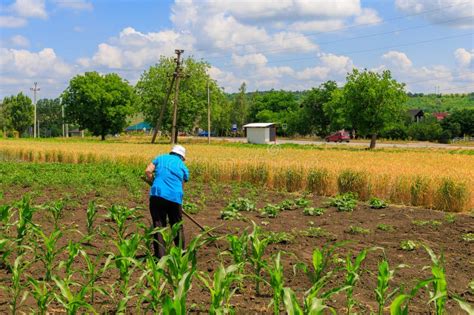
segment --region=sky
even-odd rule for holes
[[[474,0],[468,0],[252,0],[174,0],[15,0],[0,0],[0,98],[22,92],[31,95],[30,87],[38,81],[38,98],[56,98],[66,89],[71,78],[88,71],[103,73],[116,72],[132,84],[137,82],[144,71],[159,61],[160,56],[173,56],[175,49],[183,49],[185,58],[190,56],[210,62],[209,73],[226,92],[235,92],[244,81],[248,91],[277,89],[292,90],[307,90],[331,79],[342,85],[348,72],[355,68],[377,71],[390,70],[394,78],[406,84],[406,91],[428,93],[457,93],[474,92]]]

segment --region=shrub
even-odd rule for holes
[[[350,170],[346,170],[339,174],[337,181],[339,193],[344,193],[351,192],[355,193],[363,199],[364,199],[368,196],[369,190],[368,178],[366,174],[367,173]]]

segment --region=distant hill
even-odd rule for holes
[[[413,109],[420,109],[426,112],[451,112],[455,110],[469,108],[474,110],[474,93],[466,94],[448,94],[444,95],[430,94],[412,94],[408,93],[409,99],[407,103],[408,108]]]

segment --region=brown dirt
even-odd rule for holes
[[[377,263],[386,255],[392,269],[401,264],[408,265],[397,270],[391,288],[403,285],[408,292],[417,280],[429,277],[430,271],[422,268],[431,264],[428,254],[421,248],[411,251],[400,250],[400,242],[406,239],[421,242],[432,248],[435,253],[444,253],[449,293],[459,295],[468,302],[474,303],[474,295],[468,290],[468,284],[474,277],[474,243],[462,241],[462,234],[474,232],[474,218],[466,214],[455,214],[455,223],[447,223],[443,212],[410,207],[391,207],[376,211],[361,203],[353,213],[339,212],[329,207],[324,215],[317,217],[304,216],[301,209],[281,212],[276,218],[261,218],[254,212],[244,214],[250,221],[222,221],[219,217],[219,212],[232,197],[243,196],[258,200],[259,208],[269,202],[278,202],[287,198],[296,198],[295,194],[268,191],[264,189],[241,188],[212,184],[195,184],[188,188],[189,200],[204,205],[199,213],[193,216],[204,225],[216,228],[214,232],[220,236],[230,233],[236,233],[251,226],[250,219],[269,231],[283,231],[295,234],[295,239],[289,244],[271,244],[267,251],[267,259],[278,251],[283,251],[282,259],[285,272],[285,286],[291,287],[299,297],[310,287],[310,282],[302,272],[293,275],[293,266],[300,261],[310,264],[313,249],[324,245],[329,241],[350,241],[337,252],[342,259],[349,253],[357,254],[363,248],[382,247],[383,251],[379,249],[370,252],[363,264],[363,272],[354,292],[354,297],[359,303],[357,310],[364,314],[377,309],[374,293],[377,277]],[[272,295],[270,287],[264,285],[261,296],[255,296],[253,281],[244,281],[243,289],[230,299],[238,314],[264,314],[272,312],[272,307],[268,307]],[[65,226],[76,227],[85,234],[86,208],[89,201],[98,197],[93,193],[75,196],[73,190],[68,190],[69,203],[61,222]],[[228,264],[230,260],[229,256],[218,255],[218,248],[213,243],[200,249],[198,255],[198,267],[200,271],[213,272],[221,262]],[[147,192],[143,191],[142,200],[137,200],[121,190],[99,200],[105,205],[116,203],[133,207],[140,206],[145,222],[150,222],[147,208]],[[193,287],[188,296],[188,304],[193,313],[206,313],[209,295],[194,278]],[[430,307],[426,304],[429,299],[428,294],[424,289],[411,304],[410,314],[431,314]],[[93,246],[85,246],[87,252],[95,256],[100,251],[115,251],[110,239],[99,236],[93,240]],[[111,294],[104,296],[98,294],[94,307],[104,313],[113,312],[116,302]],[[36,202],[43,203],[63,197],[63,192],[48,188],[34,198]],[[301,235],[301,231],[311,226],[322,227],[331,234],[325,237],[313,238]],[[52,229],[52,221],[44,211],[37,211],[33,220],[48,232]],[[36,278],[44,277],[44,270],[40,262],[34,262],[27,271],[27,275]],[[7,292],[0,290],[0,313],[9,313],[8,303],[11,298]],[[345,295],[340,293],[330,303],[340,313],[344,312]],[[185,218],[185,236],[188,241],[200,231]],[[112,285],[117,279],[117,273],[109,272],[98,283],[103,286]],[[17,188],[5,192],[5,202],[19,199],[23,192]],[[420,226],[413,224],[413,220],[436,220],[443,223],[439,226]],[[369,229],[371,233],[364,235],[347,233],[350,225]],[[66,231],[59,244],[66,245],[69,239],[79,240],[80,234]],[[4,269],[0,269],[0,285],[9,286],[11,275]],[[101,209],[95,225],[106,231],[105,209]],[[447,304],[447,314],[463,314],[455,302],[450,300]],[[19,310],[24,312],[35,308],[35,303],[30,295]],[[326,199],[316,196],[311,197],[313,206],[324,206]],[[393,225],[395,231],[387,232],[377,229],[377,224]],[[341,284],[345,274],[339,273],[331,282],[330,286]],[[80,270],[86,269],[83,260],[78,259],[74,266]],[[60,312],[61,306],[55,302],[50,305],[51,312]],[[226,242],[222,239],[216,243],[223,251],[226,247]],[[137,313],[133,299],[129,304],[131,308],[130,313]],[[134,280],[140,275],[136,271]],[[269,222],[264,227],[261,222]]]

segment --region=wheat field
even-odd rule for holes
[[[317,147],[301,146],[256,146],[236,144],[208,144],[187,143],[187,162],[190,167],[192,176],[223,181],[235,180],[248,182],[273,188],[294,191],[308,190],[324,195],[331,195],[348,190],[355,190],[364,200],[373,195],[398,204],[415,205],[451,211],[463,211],[474,207],[474,156],[471,152],[440,149],[379,149],[371,151],[347,147],[339,148],[321,146]],[[13,140],[0,140],[0,160],[17,159],[40,162],[86,163],[108,161],[145,166],[154,156],[170,151],[170,145],[138,143],[66,140],[36,141],[23,139]]]

